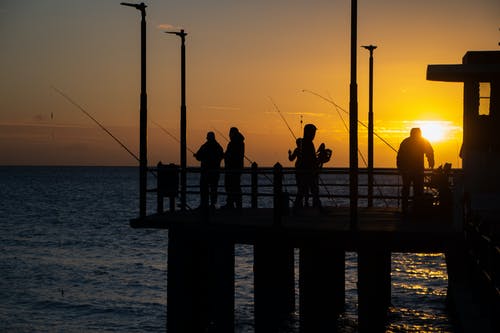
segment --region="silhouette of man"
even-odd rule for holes
[[[410,132],[410,137],[404,139],[400,145],[397,156],[397,167],[401,174],[403,183],[402,192],[402,204],[403,212],[407,212],[408,208],[408,198],[411,184],[413,184],[413,192],[414,198],[423,195],[424,171],[424,154],[427,158],[430,169],[434,168],[434,154],[433,149],[429,141],[422,137],[420,128],[412,128]]]
[[[308,188],[305,186],[303,173],[301,169],[302,163],[302,146],[303,138],[296,138],[296,147],[293,152],[290,150],[288,150],[288,157],[289,161],[295,161],[295,175],[297,187],[297,198],[301,197],[305,199],[303,203],[301,198],[299,202],[298,198],[295,206],[299,207],[303,205],[308,206],[308,197],[309,195]]]
[[[217,202],[217,193],[220,174],[220,164],[224,156],[223,149],[220,144],[216,141],[214,132],[208,132],[206,138],[207,140],[194,155],[197,160],[201,162],[200,189],[201,206],[204,207],[208,206],[209,196],[210,194],[210,206],[214,209]]]
[[[304,132],[302,144],[302,160],[297,167],[297,171],[303,175],[304,188],[304,192],[298,191],[295,203],[295,207],[301,207],[302,203],[303,197],[307,191],[311,193],[313,200],[313,207],[320,207],[321,203],[319,199],[318,178],[318,164],[316,152],[313,141],[316,131],[316,127],[312,124],[307,124],[304,128]]]
[[[242,209],[242,193],[240,184],[242,169],[244,165],[244,152],[245,148],[244,143],[244,137],[235,126],[230,128],[229,135],[230,140],[227,146],[224,156],[224,161],[226,173],[225,174],[225,187],[227,194],[227,201],[224,208],[235,208]]]

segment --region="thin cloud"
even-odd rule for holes
[[[174,26],[170,24],[164,23],[156,26],[157,29],[162,30],[179,30],[182,28]]]
[[[281,112],[286,115],[303,116],[311,117],[315,118],[324,117],[328,117],[332,116],[328,113],[324,113],[302,112]],[[273,111],[268,110],[270,111],[264,111],[264,113],[269,114],[277,114],[277,111],[273,110]]]
[[[238,107],[222,106],[203,106],[204,109],[214,110],[227,111],[238,111],[242,109]]]

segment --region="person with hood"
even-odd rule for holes
[[[413,193],[414,197],[418,197],[423,194],[424,174],[424,154],[427,158],[430,169],[434,168],[434,153],[431,144],[422,135],[420,128],[412,128],[410,132],[410,137],[405,138],[400,145],[397,155],[397,167],[402,177],[403,186],[402,189],[402,208],[404,213],[406,213],[408,209],[408,200],[411,184],[413,184]]]
[[[316,126],[312,124],[308,124],[304,126],[304,132],[302,140],[302,157],[301,162],[297,167],[297,172],[301,173],[303,178],[302,180],[304,185],[302,189],[298,189],[297,197],[295,203],[295,207],[302,207],[302,201],[307,192],[311,193],[313,201],[313,207],[320,207],[321,203],[319,199],[318,176],[318,171],[319,167],[316,152],[313,141],[316,131]]]
[[[224,207],[230,209],[235,208],[242,209],[242,193],[240,184],[242,171],[244,164],[245,149],[244,142],[244,137],[235,126],[230,128],[229,135],[230,140],[228,144],[224,155],[225,173],[225,187],[227,195],[227,201]]]
[[[224,156],[223,149],[220,144],[216,141],[214,132],[207,132],[206,141],[193,156],[201,163],[200,188],[201,206],[204,207],[208,206],[210,195],[210,207],[214,209],[217,202],[218,185],[220,174],[220,164]]]

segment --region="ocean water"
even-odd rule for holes
[[[129,227],[129,219],[138,215],[138,168],[116,167],[0,167],[0,332],[166,332],[167,244],[168,230],[136,230]],[[451,332],[452,328],[445,310],[447,278],[443,254],[416,254],[394,253],[392,257],[392,305],[388,332]],[[253,263],[251,246],[237,245],[236,250],[236,305],[235,312],[237,332],[253,332]],[[346,253],[346,312],[339,322],[345,332],[356,332],[356,290],[357,270],[355,253]],[[291,332],[297,332],[298,312],[292,319]],[[151,196],[148,206],[155,208],[155,198]],[[197,198],[191,198],[190,205],[197,206]],[[194,185],[198,181],[193,178],[188,181]]]

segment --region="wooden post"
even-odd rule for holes
[[[288,318],[295,308],[294,269],[294,254],[293,249],[283,238],[282,240],[276,231],[271,233],[258,237],[254,246],[254,281],[255,331],[259,333],[266,332],[272,333],[280,331],[278,330]]]
[[[335,331],[336,320],[339,314],[344,311],[345,303],[345,251],[341,249],[337,249],[328,244],[315,244],[311,243],[300,247],[299,279],[300,307],[300,331],[305,333],[308,332],[330,332]]]
[[[251,163],[251,207],[254,209],[258,208],[258,166],[256,162]]]
[[[358,251],[358,318],[359,332],[385,332],[385,327],[387,319],[387,310],[390,305],[391,291],[391,279],[390,275],[391,269],[391,255],[390,251],[383,249],[375,249],[368,247],[364,247]]]

